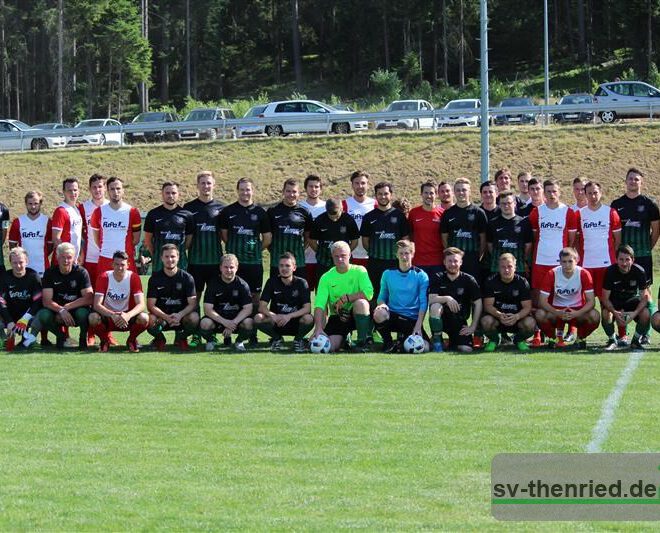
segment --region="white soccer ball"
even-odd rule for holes
[[[319,335],[313,339],[310,344],[310,348],[311,352],[316,353],[329,353],[331,348],[331,343],[329,338],[325,335]]]
[[[405,340],[403,344],[403,350],[407,353],[420,353],[424,352],[425,347],[425,343],[423,337],[419,335],[409,335]]]

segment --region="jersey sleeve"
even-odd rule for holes
[[[9,241],[18,243],[19,245],[21,244],[20,231],[20,220],[17,218],[13,220],[9,229],[8,238]]]
[[[494,296],[494,283],[491,278],[490,275],[487,279],[486,283],[484,285],[482,293],[483,298],[493,298]],[[495,274],[498,275],[500,274]]]
[[[139,275],[134,272],[131,273],[130,287],[130,291],[132,295],[136,295],[143,294],[143,290],[141,281]]]
[[[472,302],[474,302],[482,298],[481,289],[478,283],[475,278],[471,276],[470,279],[470,298]]]
[[[537,206],[533,207],[528,217],[528,218],[532,231],[538,232],[539,230],[539,218],[538,211]]]
[[[304,231],[309,233],[312,229],[314,220],[309,210],[305,209],[304,210],[305,214],[303,215],[305,220]]]
[[[314,309],[319,308],[326,312],[329,296],[327,276],[325,279],[322,275],[319,281],[316,291],[316,294],[314,302]]]
[[[97,280],[96,285],[95,294],[105,295],[107,291],[109,283],[108,272],[106,271],[101,274]]]
[[[240,297],[240,304],[243,306],[252,303],[252,297],[250,288],[248,284],[242,279],[240,285],[241,286]]]
[[[53,289],[53,283],[52,274],[50,269],[48,269],[44,274],[44,275],[42,279],[42,288],[45,289]]]
[[[370,222],[370,215],[373,211],[369,213],[368,213],[363,217],[362,222],[360,229],[360,235],[363,236],[370,237],[371,235],[371,228],[372,224]]]
[[[621,231],[622,228],[620,218],[616,210],[611,208],[610,209],[610,229],[612,233]]]
[[[218,215],[217,224],[218,229],[228,229],[227,209],[223,209]],[[145,219],[145,223],[146,225],[146,221]]]
[[[347,238],[349,242],[360,238],[360,232],[358,228],[357,224],[353,218],[349,214],[346,219],[347,227]]]
[[[549,295],[553,294],[554,290],[555,274],[554,269],[552,269],[547,272],[542,281],[541,285],[540,292],[544,294]]]
[[[638,268],[634,269],[637,274],[638,282],[638,286],[642,289],[647,289],[651,286],[650,285],[649,281],[643,268],[639,267],[639,265],[634,265],[633,263],[633,267],[637,266]]]
[[[204,295],[204,304],[208,304],[215,305],[215,296],[217,288],[217,280],[211,280],[207,286]]]
[[[271,278],[269,278],[266,282],[262,291],[259,299],[262,301],[269,302],[272,298],[272,285]]]
[[[260,232],[263,233],[267,233],[272,232],[272,226],[270,217],[266,212],[262,210],[260,217]]]
[[[525,244],[529,243],[533,243],[533,234],[530,223],[528,218],[524,218],[522,222],[522,231],[523,241]]]
[[[495,240],[494,232],[495,234],[495,232],[493,224],[493,220],[486,228],[486,239],[487,243],[493,244]]]
[[[37,315],[36,314],[42,306],[42,285],[38,275],[35,271],[31,276],[30,281],[30,286],[32,301],[28,312],[33,316]]]
[[[411,232],[411,227],[409,222],[405,215],[402,212],[402,216],[400,218],[400,233],[402,236],[406,236],[406,235],[410,236]]]
[[[80,267],[80,289],[92,288],[91,281],[88,271],[84,268],[84,267]]]
[[[155,279],[152,275],[148,281],[147,292],[147,296],[148,300],[150,298],[154,299],[158,297],[156,289],[156,284]],[[98,283],[97,281],[97,285],[98,287]]]
[[[90,222],[89,226],[92,228],[96,230],[100,230],[101,226],[101,208],[97,207],[93,212],[90,218]],[[56,217],[53,217],[53,221],[54,219]]]
[[[192,235],[195,233],[196,227],[194,217],[191,212],[187,212],[186,215],[186,219],[185,234],[188,235]]]
[[[65,210],[61,206],[56,208],[53,214],[52,221],[52,230],[63,230],[67,222],[68,216]]]
[[[488,226],[488,220],[484,210],[478,207],[476,217],[477,225],[476,225],[478,233],[484,233]]]
[[[4,275],[0,281],[0,315],[3,320],[5,325],[10,322],[12,322],[12,318],[9,312],[7,304],[7,289]]]
[[[378,302],[389,303],[389,277],[388,270],[385,270],[382,274],[380,282],[380,290],[377,299]]]
[[[141,216],[139,211],[136,207],[132,207],[129,216],[129,222],[132,232],[139,232],[141,229]]]
[[[419,294],[420,310],[426,311],[428,307],[428,296],[429,282],[429,278],[426,272],[420,270],[418,274],[419,284],[418,290]]]
[[[360,273],[358,289],[363,292],[366,297],[368,301],[372,300],[374,293],[374,289],[367,272],[364,267],[360,267]]]
[[[310,303],[311,301],[311,292],[309,286],[309,285],[306,279],[302,278],[301,288],[302,286],[301,295],[301,301],[303,301],[303,303]]]
[[[589,292],[589,291],[593,292],[594,289],[592,276],[586,268],[582,268],[580,272],[580,276],[582,288],[583,292]]]
[[[613,291],[614,287],[614,273],[617,271],[614,269],[619,268],[615,265],[607,268],[603,280],[603,284],[602,288],[609,291]]]
[[[566,230],[569,232],[573,231],[577,231],[579,228],[578,222],[579,212],[576,212],[569,208],[567,209],[566,224]]]
[[[519,298],[521,302],[531,300],[531,291],[529,283],[526,279],[521,276],[521,286],[519,294]]]
[[[46,234],[45,241],[47,245],[52,245],[53,240],[52,239],[52,219],[48,218],[47,226],[47,230]]]
[[[651,198],[649,204],[650,218],[651,222],[660,220],[660,211],[658,207],[658,204],[653,200]]]
[[[195,282],[193,277],[191,274],[187,273],[188,274],[185,278],[185,293],[187,298],[189,298],[197,296]]]

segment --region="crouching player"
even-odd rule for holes
[[[410,335],[426,336],[423,330],[423,324],[428,305],[428,299],[427,294],[429,282],[428,276],[422,269],[412,266],[415,249],[414,243],[408,240],[401,240],[396,243],[396,253],[399,265],[397,269],[389,269],[384,272],[381,279],[380,290],[373,316],[376,329],[383,338],[383,352],[390,353],[400,351],[403,341]],[[424,351],[429,351],[429,343],[425,337],[424,345]],[[397,344],[393,342],[392,332],[397,332]]]
[[[8,351],[13,350],[15,343],[15,335],[21,334],[23,346],[28,347],[36,341],[36,335],[39,330],[37,321],[33,319],[41,307],[42,299],[42,288],[38,274],[32,269],[27,267],[28,263],[28,257],[26,251],[20,247],[14,247],[9,254],[11,269],[2,275],[0,279],[0,316],[2,321],[0,325],[0,344],[4,344]]]
[[[559,252],[560,266],[555,267],[546,273],[541,286],[539,301],[539,308],[536,313],[536,319],[541,329],[549,340],[549,344],[561,348],[568,346],[564,340],[564,329],[566,324],[577,327],[578,336],[575,342],[575,347],[581,349],[586,348],[586,338],[599,326],[600,314],[594,309],[595,299],[593,283],[590,273],[584,268],[577,266],[578,260],[578,254],[573,247],[565,247]]]
[[[511,253],[505,253],[500,256],[498,263],[498,273],[494,274],[487,279],[483,292],[483,306],[484,314],[481,319],[481,326],[489,341],[483,349],[487,352],[494,352],[499,343],[501,334],[508,333],[514,334],[514,343],[520,351],[530,351],[526,339],[533,335],[537,324],[531,315],[532,307],[530,288],[529,284],[525,278],[516,273],[516,259]]]
[[[617,342],[614,331],[614,321],[622,330],[632,321],[636,321],[636,329],[630,347],[636,350],[644,349],[641,343],[641,337],[648,334],[650,321],[648,286],[647,276],[643,268],[634,262],[635,258],[633,249],[628,245],[622,245],[617,248],[616,255],[616,263],[608,267],[605,272],[601,299],[602,319],[602,326],[608,338],[604,350],[611,351],[617,349]]]
[[[129,256],[125,251],[116,251],[113,255],[112,262],[113,270],[102,272],[97,279],[93,305],[93,311],[89,316],[90,330],[100,337],[99,352],[108,352],[110,345],[110,331],[128,331],[129,335],[126,344],[129,351],[135,353],[140,351],[137,345],[137,336],[147,329],[148,321],[148,315],[144,312],[145,304],[141,281],[138,274],[128,270]]]
[[[56,249],[57,264],[46,270],[42,282],[42,288],[43,307],[36,316],[40,324],[56,335],[56,348],[63,349],[67,336],[65,327],[80,327],[79,349],[83,350],[87,348],[87,341],[88,319],[93,299],[93,292],[88,272],[82,267],[76,264],[77,250],[71,243],[66,242],[58,245]]]
[[[337,241],[330,246],[334,267],[321,276],[318,284],[314,308],[314,330],[312,338],[322,335],[328,336],[331,345],[330,351],[335,352],[340,349],[347,336],[357,329],[357,343],[353,349],[357,352],[367,352],[366,340],[370,329],[369,301],[373,298],[373,288],[366,269],[362,266],[350,264],[351,249],[345,241]]]
[[[221,332],[226,339],[230,338],[233,333],[238,333],[234,347],[235,351],[247,352],[244,341],[251,337],[253,330],[253,320],[251,316],[253,307],[250,287],[244,280],[236,275],[239,265],[238,258],[233,254],[226,254],[221,257],[220,268],[221,274],[210,281],[204,296],[204,308],[205,316],[201,321],[200,326],[201,334],[207,340],[206,351],[213,351],[216,345],[215,332]]]
[[[181,351],[187,351],[189,347],[187,340],[189,336],[197,333],[200,319],[198,311],[198,305],[195,282],[191,274],[178,268],[179,256],[179,248],[172,243],[161,246],[161,255],[162,269],[154,273],[149,280],[147,294],[147,307],[149,314],[148,332],[154,337],[152,344],[157,351],[164,351],[166,344],[166,339],[162,331],[175,330],[175,347]]]
[[[443,352],[442,337],[443,330],[449,336],[449,347],[465,354],[473,351],[472,338],[480,319],[482,312],[482,305],[481,292],[478,284],[474,277],[461,271],[463,251],[455,247],[450,247],[443,250],[445,270],[432,275],[429,286],[430,322],[434,352]],[[471,314],[472,319],[470,325],[466,324]]]
[[[261,294],[259,304],[259,311],[254,318],[255,324],[258,329],[271,337],[270,351],[279,351],[284,349],[283,335],[294,335],[293,345],[295,353],[303,353],[306,349],[305,335],[313,328],[313,318],[311,314],[311,305],[309,285],[305,279],[295,276],[296,264],[295,256],[291,252],[286,252],[280,256],[278,266],[279,276],[268,279]]]

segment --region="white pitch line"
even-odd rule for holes
[[[586,453],[597,453],[601,452],[601,447],[607,439],[610,428],[614,422],[616,409],[617,409],[624,392],[640,362],[645,352],[641,351],[632,353],[629,358],[626,366],[620,375],[615,386],[603,404],[600,418],[593,430],[592,434],[592,438],[586,448]]]

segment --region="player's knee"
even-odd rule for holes
[[[136,323],[142,326],[148,325],[149,321],[149,317],[147,313],[139,313],[136,318]],[[91,318],[91,314],[90,317],[90,325],[92,325]]]
[[[305,314],[300,318],[300,322],[305,325],[311,325],[313,322],[313,316],[310,314]]]
[[[656,311],[652,316],[651,319],[651,323],[654,330],[659,331],[660,331],[660,311]]]
[[[527,316],[520,320],[518,324],[518,329],[522,332],[533,332],[536,327],[536,323],[535,319],[531,316]]]
[[[253,318],[255,323],[258,324],[267,323],[265,322],[270,322],[270,318],[261,313],[257,313]]]
[[[203,330],[208,331],[213,329],[215,324],[214,321],[209,318],[206,317],[201,320],[200,324],[200,328]]]
[[[648,323],[650,319],[650,313],[647,306],[638,314],[638,321],[642,322],[643,323]]]
[[[594,309],[592,309],[587,315],[588,321],[589,323],[594,324],[599,324],[600,320],[600,315],[598,311]]]
[[[353,304],[353,313],[361,315],[369,315],[369,302],[365,299],[356,299]]]
[[[458,345],[456,348],[457,351],[463,353],[469,353],[473,352],[473,348],[471,346],[467,345]]]
[[[151,328],[155,327],[158,323],[159,321],[158,317],[152,314],[149,314],[149,320],[148,327]]]
[[[442,314],[442,305],[438,303],[433,303],[429,308],[429,313],[431,318],[439,318]]]
[[[499,323],[495,318],[489,315],[484,315],[480,321],[481,326],[484,331],[489,332],[494,331],[498,327]]]
[[[194,311],[187,315],[185,315],[182,319],[183,326],[196,327],[198,326],[200,320],[199,313],[198,313]]]
[[[388,320],[390,318],[388,310],[385,308],[380,308],[376,310],[375,309],[373,316],[374,322],[379,324],[384,322]]]
[[[239,324],[239,328],[246,330],[249,330],[253,329],[254,325],[254,320],[251,318],[246,318]]]
[[[344,337],[337,335],[332,335],[328,338],[330,338],[330,352],[335,352],[339,351],[344,341]]]
[[[537,309],[535,316],[537,322],[542,323],[540,322],[545,322],[548,318],[548,313],[545,311],[541,309]]]
[[[101,322],[101,317],[98,313],[94,312],[91,312],[89,316],[89,325],[92,326],[98,326]]]

